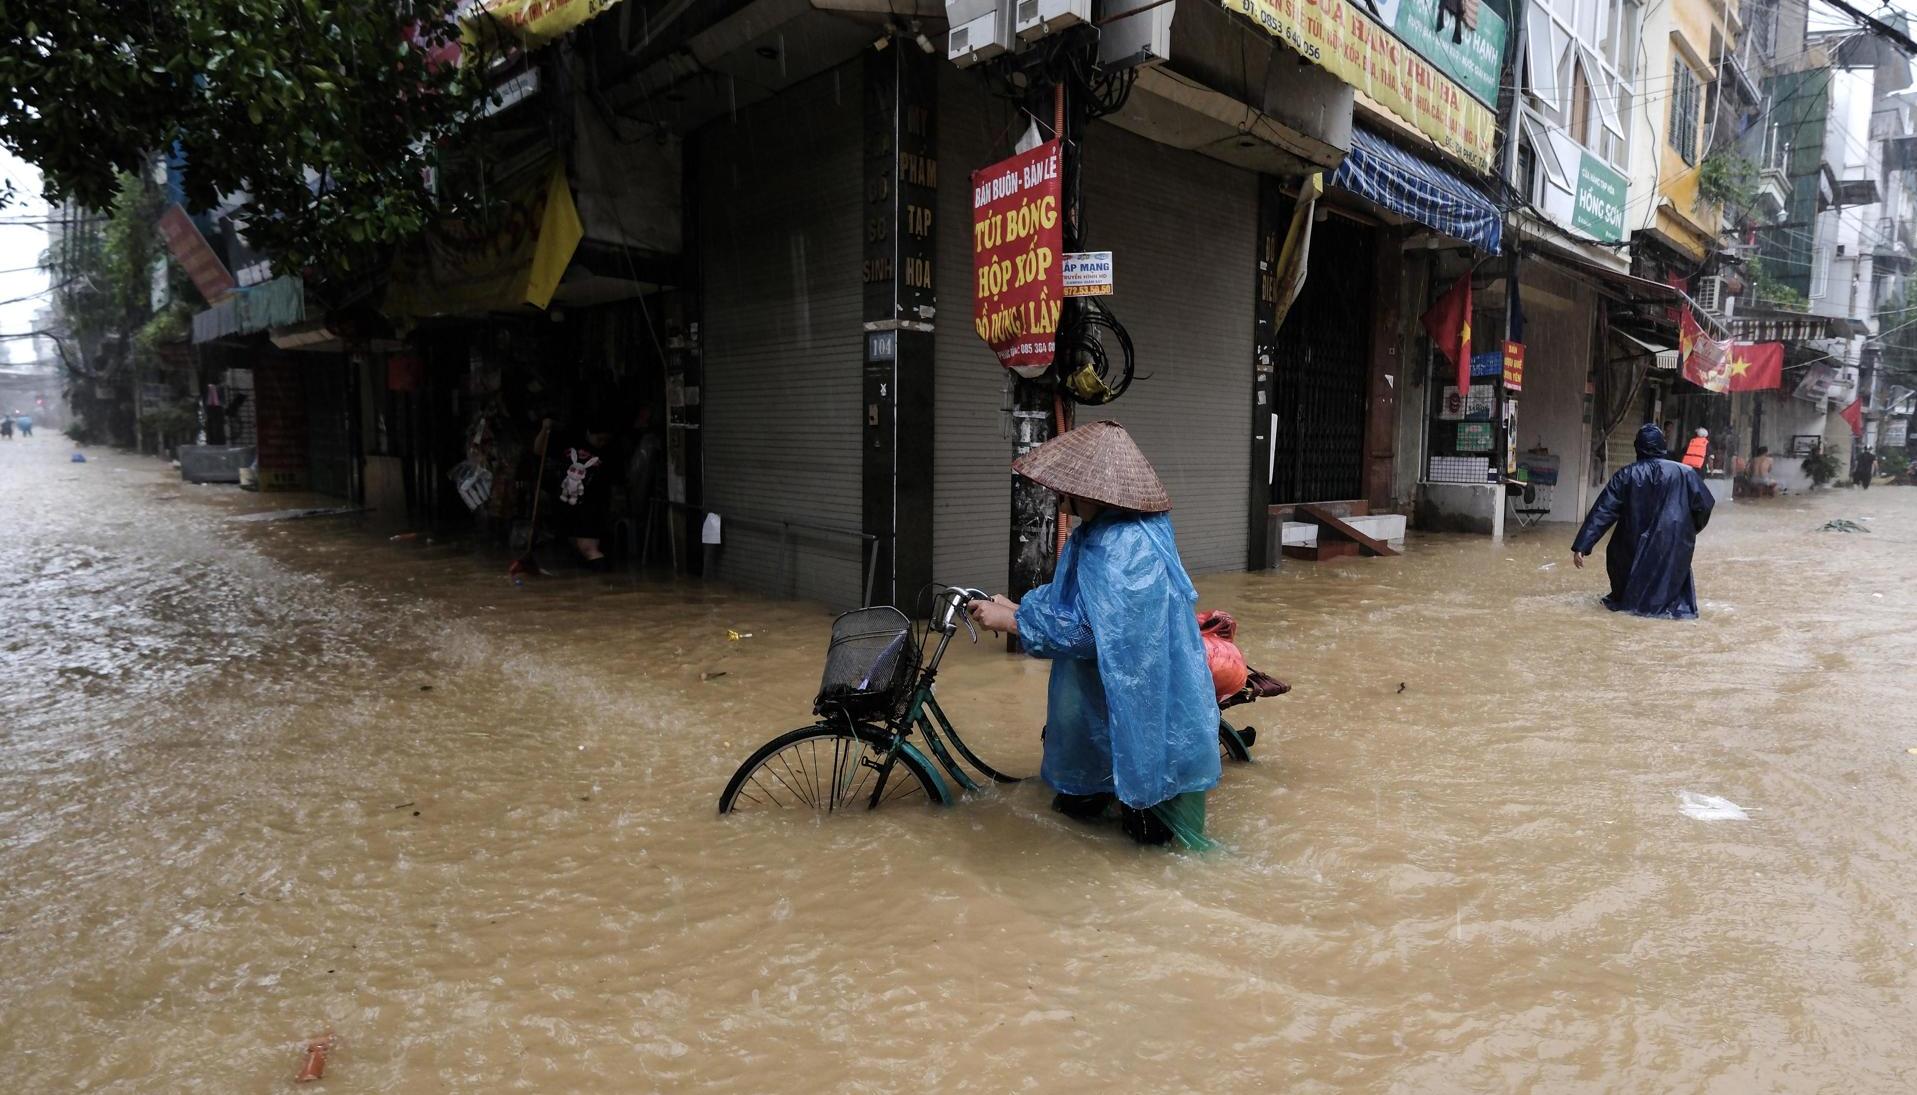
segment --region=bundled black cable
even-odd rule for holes
[[[1065,321],[1057,335],[1057,352],[1054,360],[1056,373],[1066,393],[1077,403],[1096,406],[1112,402],[1126,391],[1134,378],[1134,348],[1130,335],[1102,303],[1088,298],[1067,309]]]

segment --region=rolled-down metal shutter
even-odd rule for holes
[[[1084,163],[1084,248],[1112,252],[1116,293],[1106,301],[1134,340],[1139,379],[1122,398],[1103,408],[1079,408],[1078,419],[1111,418],[1123,423],[1155,465],[1170,492],[1181,555],[1190,572],[1241,570],[1246,566],[1254,322],[1257,191],[1255,174],[1099,123],[1088,134]]]
[[[943,65],[939,95],[939,147],[943,178],[937,205],[937,274],[939,290],[935,358],[935,439],[934,576],[937,581],[999,590],[1006,587],[1010,529],[1010,442],[1000,424],[1006,372],[971,326],[974,282],[970,173],[1009,154],[1016,108],[985,93],[979,77]]]
[[[862,348],[860,250],[861,112],[859,68],[855,62],[712,124],[703,132],[699,203],[706,345],[703,430],[704,502],[721,517],[723,544],[717,556],[718,576],[748,588],[851,608],[862,601],[865,551],[855,534],[862,522],[860,419]],[[844,531],[779,527],[783,521]]]

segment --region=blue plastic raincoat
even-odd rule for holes
[[[1696,534],[1707,525],[1715,500],[1695,470],[1666,458],[1664,435],[1658,427],[1647,424],[1636,434],[1637,461],[1617,472],[1597,499],[1577,535],[1572,550],[1589,555],[1606,530],[1615,524],[1605,557],[1612,592],[1602,600],[1608,609],[1649,617],[1688,619],[1698,616],[1692,565]]]
[[[1016,614],[1020,637],[1028,654],[1052,660],[1042,776],[1054,790],[1073,795],[1113,793],[1128,806],[1142,810],[1184,793],[1208,790],[1220,780],[1217,703],[1194,612],[1197,595],[1179,557],[1168,515],[1107,511],[1074,531],[1060,556],[1053,581],[1026,594]]]

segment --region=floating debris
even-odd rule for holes
[[[332,1032],[328,1031],[323,1035],[311,1040],[306,1047],[305,1061],[295,1078],[295,1082],[311,1082],[321,1080],[324,1074],[327,1058],[334,1045],[335,1038]]]
[[[1829,521],[1821,527],[1818,531],[1833,532],[1842,532],[1846,533],[1859,532],[1870,533],[1870,529],[1855,521],[1840,518]]]
[[[329,507],[268,511],[234,516],[230,520],[248,522],[275,522],[356,514],[365,512],[365,507]]]
[[[1726,820],[1743,821],[1749,820],[1747,812],[1739,806],[1722,797],[1695,793],[1682,789],[1678,794],[1681,812],[1686,816],[1700,821],[1722,821]]]

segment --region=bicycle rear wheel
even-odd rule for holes
[[[946,800],[942,784],[915,752],[899,748],[888,766],[885,756],[893,750],[893,736],[866,726],[817,724],[788,732],[765,743],[734,772],[719,801],[719,813],[803,809],[827,813],[862,810],[893,803],[940,805]]]

